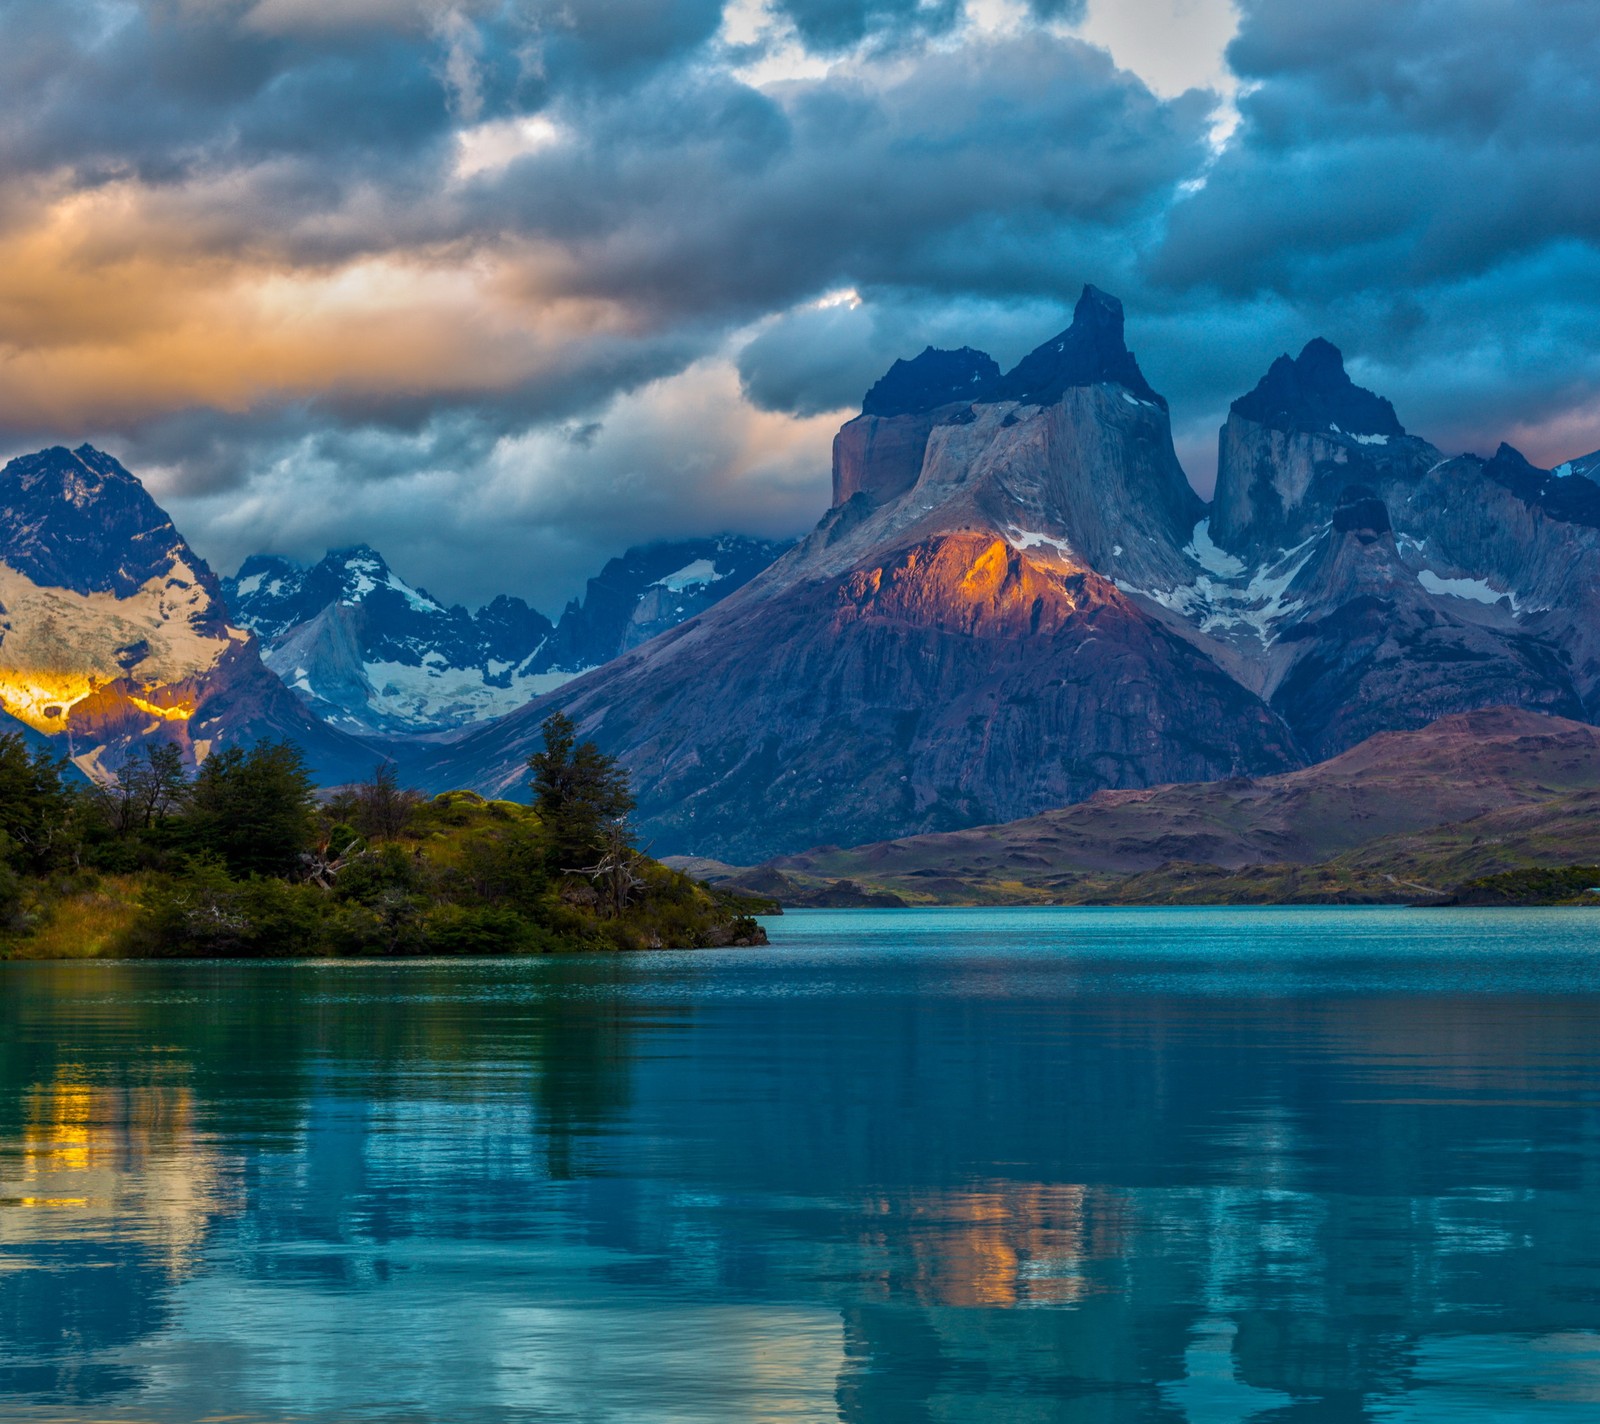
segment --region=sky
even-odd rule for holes
[[[1404,424],[1452,453],[1511,442],[1545,466],[1600,447],[1600,39],[1593,0],[617,0],[0,0],[0,453],[91,440],[138,473],[219,572],[259,550],[315,560],[327,547],[366,541],[434,595],[473,604],[508,591],[551,613],[629,543],[723,531],[797,536],[827,507],[831,437],[887,365],[928,345],[983,347],[1005,366],[1062,328],[1085,281],[1121,296],[1144,373],[1171,402],[1177,448],[1197,489],[1210,490],[1219,422],[1276,356],[1320,334],[1340,345],[1356,378],[1392,399]]]

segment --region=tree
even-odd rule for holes
[[[625,769],[590,741],[578,741],[576,724],[560,711],[552,713],[542,725],[543,749],[529,757],[534,802],[547,836],[547,863],[554,874],[571,871],[599,860],[607,850],[607,828],[629,816],[635,805]]]
[[[351,818],[356,829],[369,840],[390,840],[398,838],[405,830],[422,799],[421,794],[415,790],[401,787],[393,764],[385,762],[375,767],[371,780],[355,788],[351,800]]]
[[[298,748],[287,742],[263,742],[245,751],[235,747],[213,753],[203,764],[192,786],[188,829],[195,848],[220,855],[233,875],[291,876],[299,867],[301,854],[311,846],[314,836],[315,788]]]
[[[165,743],[146,747],[124,765],[115,784],[96,787],[94,798],[111,830],[118,836],[128,836],[139,830],[147,830],[180,809],[188,797],[189,788],[180,748],[176,744]]]
[[[35,871],[47,869],[66,837],[73,799],[62,779],[67,763],[42,749],[30,751],[20,733],[0,733],[0,846],[7,846],[8,857],[18,869]]]
[[[640,871],[645,858],[632,844],[631,829],[625,819],[615,819],[604,828],[602,854],[595,864],[580,868],[580,873],[588,877],[601,894],[601,908],[616,918],[622,915],[635,891],[644,888],[646,882]]]
[[[172,743],[145,746],[143,760],[133,765],[132,778],[142,827],[146,829],[172,815],[182,807],[188,798],[190,789],[180,748]]]

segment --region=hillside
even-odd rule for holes
[[[1102,793],[1082,803],[1010,823],[774,858],[757,873],[722,870],[720,879],[783,896],[774,872],[790,881],[789,900],[841,879],[912,901],[942,902],[1207,899],[1402,898],[1395,881],[1413,881],[1436,890],[1514,866],[1580,861],[1600,839],[1588,813],[1600,803],[1600,728],[1516,709],[1500,708],[1448,716],[1417,732],[1381,733],[1338,757],[1288,774]]]

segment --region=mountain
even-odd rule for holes
[[[1087,801],[1014,822],[841,849],[829,847],[775,859],[756,873],[724,867],[716,877],[766,893],[775,889],[771,871],[788,878],[792,891],[844,879],[913,899],[959,900],[1075,898],[1085,882],[1097,894],[1107,894],[1106,879],[1183,866],[1168,877],[1174,883],[1198,866],[1234,871],[1261,866],[1316,865],[1367,847],[1351,864],[1378,874],[1403,848],[1414,871],[1418,833],[1517,808],[1536,807],[1573,793],[1600,794],[1600,728],[1513,708],[1496,708],[1449,716],[1419,730],[1380,733],[1341,755],[1302,770],[1266,777],[1099,793]],[[1464,863],[1457,878],[1488,871]],[[1510,868],[1491,858],[1492,869]]]
[[[583,600],[569,602],[556,627],[544,660],[552,671],[575,675],[601,665],[701,613],[750,581],[794,545],[792,540],[772,541],[727,534],[702,539],[666,541],[635,547],[608,561],[598,576],[588,580]]]
[[[1185,580],[1123,581],[1123,589],[1152,608],[1163,607],[1243,683],[1268,701],[1312,758],[1329,756],[1384,728],[1419,727],[1444,714],[1502,703],[1589,721],[1600,706],[1600,487],[1574,471],[1565,478],[1535,469],[1507,445],[1490,458],[1446,455],[1401,426],[1390,403],[1351,382],[1338,349],[1320,339],[1277,361],[1254,390],[1234,403],[1220,436],[1216,498],[1186,550],[1201,569]]]
[[[134,476],[109,456],[86,445],[72,451],[57,447],[13,460],[0,471],[0,709],[69,756],[85,774],[104,780],[139,746],[150,741],[175,741],[191,762],[202,761],[213,748],[286,737],[298,743],[321,779],[341,782],[369,772],[376,757],[368,747],[318,723],[262,664],[253,637],[229,623],[217,580]]]
[[[788,546],[726,534],[717,538],[652,544],[611,560],[555,625],[520,599],[503,595],[476,611],[446,605],[400,579],[376,551],[365,545],[336,550],[310,568],[275,555],[253,555],[222,588],[237,619],[264,642],[266,662],[318,717],[358,735],[395,736],[447,733],[518,707],[704,609],[771,563]]]
[[[266,663],[318,718],[356,734],[388,736],[448,730],[516,707],[560,682],[535,661],[554,631],[549,621],[517,598],[501,597],[475,613],[442,603],[397,577],[377,552],[363,545],[333,551],[309,569],[277,556],[256,555],[222,588],[236,617],[262,640]]]
[[[1185,548],[1205,512],[1174,456],[1166,404],[1149,388],[1124,342],[1121,304],[1086,287],[1070,327],[1001,376],[980,352],[927,352],[891,371],[835,440],[834,504],[810,536],[728,599],[520,711],[472,732],[416,766],[427,785],[468,784],[501,791],[518,786],[547,711],[560,706],[634,771],[642,823],[658,849],[753,859],[823,840],[848,843],[1012,818],[1089,797],[1097,790],[1292,768],[1303,758],[1285,724],[1164,609],[1118,587],[1178,586],[1200,572]]]
[[[1600,450],[1585,456],[1566,461],[1555,467],[1551,473],[1558,478],[1565,478],[1576,474],[1592,481],[1600,481]]]

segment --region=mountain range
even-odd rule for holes
[[[475,611],[447,605],[398,577],[378,552],[364,545],[335,550],[310,568],[277,555],[253,555],[221,586],[235,620],[260,638],[265,662],[317,716],[354,735],[383,739],[452,733],[480,720],[506,713],[704,610],[772,562],[789,544],[724,534],[714,538],[662,542],[632,549],[610,561],[554,624],[518,597],[502,595]]]
[[[89,775],[108,775],[142,737],[177,735],[196,759],[212,746],[262,735],[293,735],[329,780],[392,757],[415,784],[517,794],[546,715],[559,708],[632,771],[642,830],[656,850],[748,864],[821,844],[858,845],[1033,818],[1111,792],[1285,775],[1341,755],[1369,738],[1496,706],[1587,724],[1600,715],[1600,453],[1539,470],[1513,449],[1449,456],[1404,427],[1390,402],[1351,380],[1339,350],[1320,338],[1277,360],[1226,416],[1212,501],[1192,489],[1173,450],[1169,411],[1126,345],[1121,303],[1088,286],[1069,325],[1007,371],[980,350],[928,350],[889,369],[833,442],[833,501],[813,531],[792,547],[732,536],[634,548],[608,565],[554,622],[509,595],[469,612],[405,582],[368,546],[336,550],[312,567],[261,554],[219,584],[129,472],[88,446],[14,460],[0,475],[0,704],[33,735],[63,743]]]
[[[377,552],[364,546],[335,551],[311,568],[271,554],[250,557],[234,578],[218,580],[135,477],[113,458],[87,446],[54,448],[11,461],[0,473],[0,725],[36,745],[59,749],[90,779],[113,779],[128,756],[146,743],[175,742],[192,766],[220,747],[285,737],[301,747],[318,779],[332,785],[367,776],[401,738],[447,734],[512,708],[709,606],[778,556],[787,545],[732,535],[654,544],[614,557],[554,624],[519,599],[504,596],[473,612],[445,605],[396,576]]]
[[[0,475],[0,725],[63,751],[91,779],[109,779],[133,749],[154,740],[176,743],[192,765],[218,748],[284,737],[298,744],[320,779],[340,783],[371,772],[373,751],[312,715],[262,663],[254,637],[230,622],[219,582],[133,475],[112,458],[85,445],[73,450],[54,448],[8,462]]]
[[[780,897],[790,904],[891,895],[905,902],[1054,903],[1281,899],[1437,899],[1463,880],[1557,860],[1595,860],[1600,848],[1600,728],[1510,707],[1450,715],[1420,730],[1379,733],[1338,756],[1301,770],[1265,777],[1103,792],[1081,803],[1012,822],[846,848],[820,847],[749,869],[702,861],[681,867],[734,889]]]
[[[1219,436],[1219,475],[1209,507],[1192,490],[1174,454],[1168,411],[1125,345],[1121,303],[1086,287],[1071,325],[1005,373],[983,352],[927,350],[887,372],[833,444],[833,504],[813,533],[742,589],[701,616],[415,764],[426,783],[512,787],[550,709],[560,706],[636,772],[643,820],[661,850],[750,862],[823,841],[843,845],[1013,820],[1114,790],[1288,771],[1337,754],[1380,730],[1417,728],[1447,714],[1503,704],[1585,721],[1596,711],[1600,490],[1576,460],[1559,473],[1534,469],[1513,450],[1450,458],[1405,430],[1389,402],[1352,382],[1337,349],[1321,339],[1278,361],[1232,408]]]

